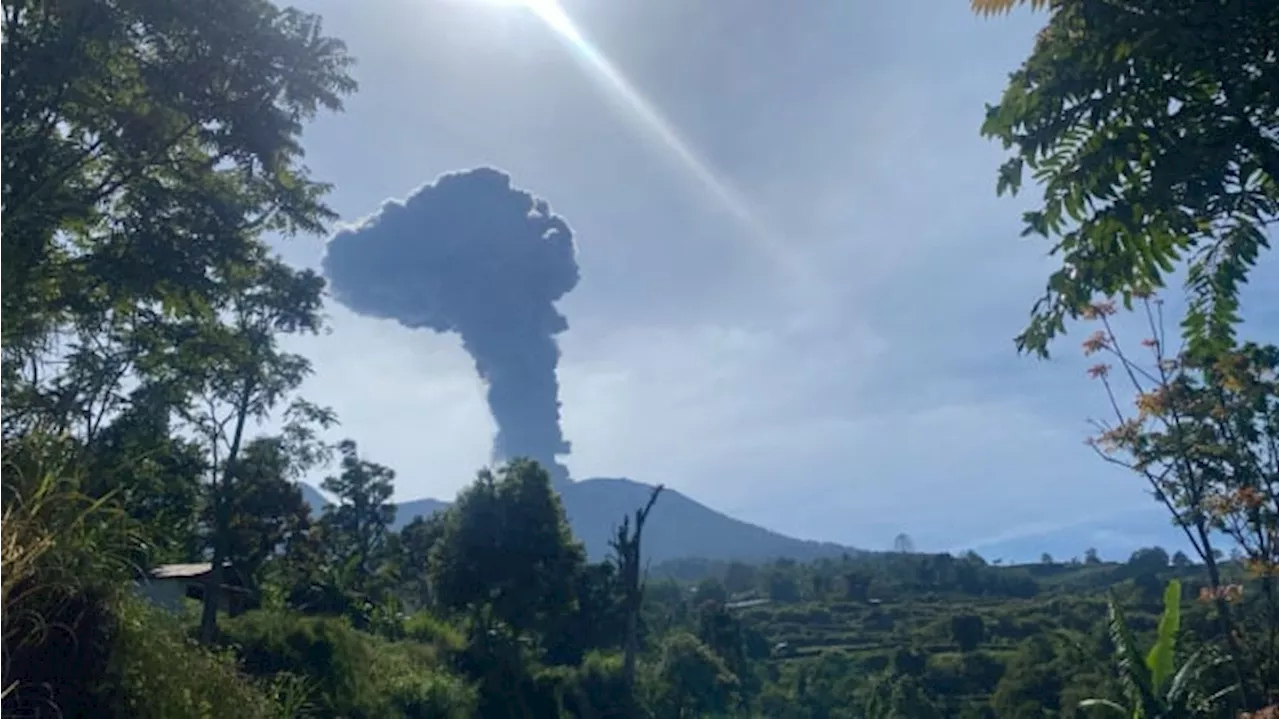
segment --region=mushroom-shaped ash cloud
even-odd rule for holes
[[[571,451],[561,432],[556,369],[560,355],[555,336],[569,327],[553,303],[575,287],[579,278],[572,232],[565,221],[551,212],[546,202],[512,186],[510,177],[497,169],[481,168],[442,176],[401,201],[387,201],[375,215],[331,238],[322,264],[334,298],[360,315],[395,320],[409,328],[458,333],[487,388],[487,402],[498,429],[492,450],[496,461],[525,456],[540,461],[558,485],[568,481],[568,471],[556,458]]]

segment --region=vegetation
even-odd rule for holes
[[[393,470],[362,456],[354,439],[330,447],[318,439],[336,417],[298,395],[310,363],[282,349],[285,336],[322,331],[322,279],[271,254],[263,233],[322,233],[333,215],[303,164],[302,126],[356,89],[343,43],[322,33],[319,17],[259,0],[45,3],[3,2],[3,340],[0,423],[3,452],[3,711],[21,715],[168,717],[1000,717],[1234,717],[1276,705],[1277,349],[1236,341],[1236,298],[1275,214],[1275,5],[1252,3],[1048,1],[1049,25],[984,128],[1018,153],[1001,174],[1001,189],[1016,189],[1026,167],[1045,188],[1045,206],[1026,215],[1030,232],[1055,237],[1064,260],[1021,343],[1040,352],[1071,316],[1101,323],[1085,350],[1110,356],[1091,373],[1104,384],[1115,419],[1099,426],[1096,451],[1140,476],[1186,536],[1190,554],[1145,547],[1120,564],[1098,557],[999,567],[976,555],[920,554],[904,533],[889,553],[753,564],[685,559],[645,570],[643,529],[660,490],[618,520],[610,559],[590,563],[543,468],[524,458],[481,473],[446,512],[394,531]],[[154,564],[208,562],[205,585],[176,613],[142,600]],[[1153,290],[1189,254],[1185,351],[1165,338]],[[1113,325],[1114,297],[1140,304],[1151,324],[1149,363],[1126,351]],[[294,480],[328,465],[336,451],[340,464],[324,485],[339,501],[312,517]],[[278,433],[257,435],[259,419],[278,418]],[[981,2],[978,10],[1005,10],[1015,2]]]
[[[1274,225],[1277,209],[1277,48],[1280,12],[1273,5],[1237,0],[1131,0],[1054,0],[1031,4],[1049,8],[1049,19],[1027,61],[1013,74],[1000,102],[989,108],[981,131],[1014,152],[999,172],[998,192],[1019,192],[1027,171],[1043,191],[1042,205],[1024,214],[1025,234],[1054,239],[1053,254],[1062,258],[1018,343],[1021,349],[1046,354],[1048,343],[1064,330],[1065,319],[1081,317],[1098,294],[1132,298],[1158,290],[1183,261],[1190,305],[1182,327],[1193,352],[1220,352],[1232,346],[1239,317],[1239,291],[1268,241],[1265,228]],[[1000,12],[1020,3],[1010,0],[974,0],[975,11]]]

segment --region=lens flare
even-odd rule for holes
[[[670,155],[710,197],[720,208],[734,218],[757,244],[770,253],[779,264],[796,275],[806,275],[794,253],[785,251],[755,214],[749,205],[729,183],[719,177],[713,168],[684,140],[676,129],[661,113],[584,35],[556,0],[523,0],[522,4],[565,42],[606,91],[622,104],[631,114],[631,118],[658,141]]]

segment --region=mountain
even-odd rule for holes
[[[831,543],[795,539],[724,515],[672,489],[667,489],[661,494],[648,518],[643,534],[643,552],[646,560],[655,563],[668,560],[694,557],[728,561],[760,562],[783,558],[807,561],[823,557],[838,557],[845,553],[858,554],[858,550]],[[652,486],[621,478],[594,478],[571,483],[561,490],[562,501],[574,534],[584,543],[592,560],[601,560],[610,553],[608,542],[618,524],[647,502]],[[419,516],[427,516],[448,507],[449,503],[433,499],[419,499],[398,505],[394,527],[398,529]],[[316,489],[302,483],[304,498],[316,513],[328,502]]]
[[[399,530],[419,516],[428,516],[448,507],[451,503],[430,498],[410,501],[397,505],[396,517],[392,526],[394,530]],[[299,481],[299,486],[304,500],[311,510],[313,516],[319,516],[324,507],[332,503],[319,490],[310,485]]]
[[[303,499],[310,509],[313,517],[318,517],[326,505],[330,504],[329,500],[321,494],[321,492],[314,487],[304,482],[299,482],[298,485],[302,494]]]

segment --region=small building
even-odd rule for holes
[[[205,586],[212,568],[212,563],[167,564],[155,567],[138,583],[140,593],[158,606],[176,612],[183,611],[184,598],[203,602]],[[220,609],[234,615],[244,610],[250,593],[228,565],[224,570],[223,582],[219,594]]]

